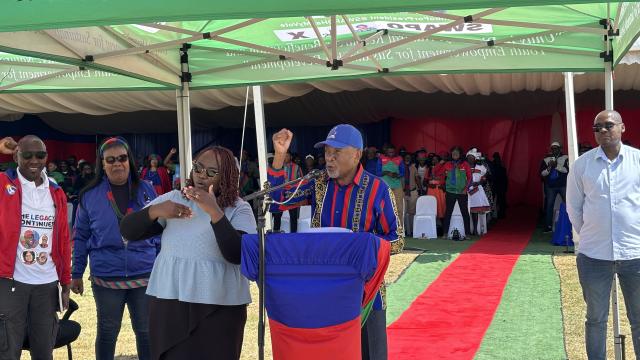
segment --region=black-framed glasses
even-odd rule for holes
[[[596,133],[600,132],[602,129],[606,129],[608,131],[612,130],[615,126],[620,124],[621,123],[607,122],[603,123],[605,124],[600,124],[600,123],[593,125],[593,131]]]
[[[105,162],[110,165],[115,163],[116,161],[120,163],[124,163],[128,161],[129,159],[128,155],[126,154],[121,154],[123,155],[115,156],[110,156],[104,157]]]
[[[29,160],[35,157],[40,160],[44,160],[47,156],[47,152],[45,151],[20,151],[20,153],[21,157],[25,160]]]
[[[196,161],[194,160],[192,163],[194,172],[199,174],[205,172],[207,176],[212,178],[218,175],[219,171],[215,169],[211,168],[206,168]]]

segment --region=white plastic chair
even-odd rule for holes
[[[452,238],[452,235],[455,229],[457,229],[461,237],[466,237],[464,222],[461,212],[460,207],[458,202],[456,201],[453,212],[451,218],[450,225],[448,231],[448,238]]]
[[[298,224],[298,232],[305,232],[309,229],[311,228],[311,207],[310,205],[306,205],[299,208],[299,217],[297,222]]]
[[[414,216],[413,229],[413,236],[417,238],[437,238],[436,220],[437,214],[437,199],[433,196],[426,195],[428,196],[421,196],[417,199],[416,208],[416,215]]]
[[[290,219],[289,211],[287,210],[282,213],[281,221],[281,225],[280,230],[285,233],[289,233],[291,232]]]

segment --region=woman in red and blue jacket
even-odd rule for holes
[[[84,290],[82,278],[89,258],[91,284],[97,308],[96,360],[113,360],[116,342],[120,328],[125,303],[127,304],[132,320],[132,325],[136,338],[138,359],[150,359],[148,324],[148,301],[145,295],[148,281],[158,252],[159,238],[153,237],[141,241],[129,242],[121,236],[119,228],[120,220],[128,213],[139,211],[157,196],[151,184],[140,180],[135,170],[134,158],[125,140],[119,137],[107,139],[101,146],[96,167],[96,177],[83,191],[80,195],[74,231],[74,246],[72,278],[72,292],[82,294]]]
[[[445,182],[446,211],[443,224],[444,238],[448,237],[449,226],[451,218],[456,202],[458,202],[460,210],[464,223],[465,237],[470,235],[470,220],[468,208],[468,190],[472,180],[472,174],[470,166],[462,157],[463,150],[460,146],[456,146],[451,149],[451,161],[444,164]]]

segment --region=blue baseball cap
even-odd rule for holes
[[[360,150],[363,150],[363,140],[360,131],[353,126],[348,124],[340,124],[331,129],[325,141],[320,142],[314,145],[314,148],[320,148],[326,146],[330,146],[336,148],[344,148],[350,146]]]

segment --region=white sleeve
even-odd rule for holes
[[[585,195],[582,180],[582,173],[577,165],[577,162],[575,162],[572,169],[568,174],[566,192],[566,207],[569,218],[575,230],[579,234],[584,222],[583,219],[583,208]]]

